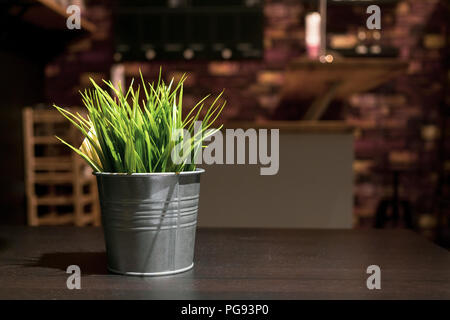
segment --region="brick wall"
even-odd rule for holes
[[[401,0],[398,5],[382,11],[383,23],[382,40],[399,48],[400,58],[409,62],[408,73],[371,92],[352,96],[345,104],[343,119],[357,128],[355,135],[355,224],[359,226],[370,226],[378,201],[391,191],[392,168],[401,166],[402,193],[412,201],[417,214],[431,213],[436,174],[439,105],[443,92],[442,81],[448,75],[442,66],[443,59],[444,25],[448,19],[438,0]],[[289,59],[304,55],[304,14],[309,8],[300,0],[266,0],[264,8],[265,21],[264,32],[264,59],[259,61],[194,61],[190,62],[170,61],[126,64],[127,77],[136,76],[140,67],[146,77],[151,78],[157,75],[160,65],[163,65],[165,78],[177,77],[183,72],[189,72],[189,79],[186,83],[185,104],[189,106],[204,94],[219,92],[224,88],[228,103],[221,120],[252,120],[256,121],[272,119],[280,101],[280,89],[283,84],[283,72]],[[96,79],[109,78],[109,69],[113,61],[111,38],[111,12],[106,1],[88,1],[87,18],[96,23],[98,30],[92,37],[74,46],[46,67],[46,92],[48,101],[63,105],[79,104],[78,90],[89,85],[89,75]],[[357,17],[354,21],[347,21],[356,30],[365,20]],[[329,10],[330,21],[338,21],[339,13]]]
[[[370,225],[379,200],[384,196],[392,194],[393,169],[398,168],[400,172],[400,195],[411,201],[419,225],[426,228],[427,219],[434,209],[433,204],[437,201],[434,197],[438,166],[439,110],[444,94],[443,81],[448,74],[444,67],[444,52],[446,12],[437,0],[419,1],[400,1],[395,11],[396,23],[391,32],[392,43],[400,49],[400,57],[409,63],[407,74],[396,79],[369,93],[354,95],[348,102],[348,112],[345,120],[357,127],[355,146],[355,213],[358,225]]]

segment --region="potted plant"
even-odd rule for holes
[[[91,166],[97,179],[107,255],[108,268],[111,272],[130,275],[167,275],[192,269],[200,186],[200,174],[205,171],[196,167],[194,160],[203,146],[202,140],[220,130],[211,128],[226,103],[219,103],[220,93],[209,107],[203,108],[206,97],[201,100],[183,117],[183,90],[184,74],[176,86],[173,79],[167,86],[161,78],[161,71],[157,83],[145,83],[141,73],[142,84],[135,89],[132,82],[125,92],[120,85],[115,86],[109,81],[104,81],[105,89],[91,79],[94,88],[81,93],[83,103],[87,110],[87,118],[54,105],[56,109],[81,131],[85,138],[82,145],[78,148],[60,140],[71,148]],[[202,110],[206,110],[203,121],[199,122]]]

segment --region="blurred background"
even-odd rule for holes
[[[90,87],[89,78],[119,80],[127,84],[142,71],[147,80],[156,79],[161,65],[164,79],[179,78],[185,71],[190,75],[185,83],[184,105],[188,108],[205,95],[226,89],[225,96],[228,102],[221,119],[228,127],[259,128],[280,128],[280,175],[276,178],[248,177],[245,199],[236,192],[236,208],[224,201],[235,180],[245,175],[245,169],[213,168],[202,192],[202,212],[223,210],[221,217],[208,216],[200,224],[206,226],[393,228],[411,228],[445,247],[450,247],[450,159],[449,20],[449,0],[380,0],[376,1],[340,0],[152,0],[96,1],[19,0],[1,2],[0,61],[2,71],[0,109],[3,178],[0,190],[0,224],[98,224],[95,184],[84,166],[54,140],[53,134],[79,139],[51,109],[52,104],[75,108],[80,107],[79,90]],[[250,212],[263,210],[286,211],[283,224],[262,213],[259,225],[241,217]],[[381,29],[369,29],[366,23],[371,14],[366,11],[371,3],[380,6]],[[69,5],[77,5],[81,13],[81,29],[68,29],[67,23]],[[260,186],[261,192],[250,190],[251,186]],[[220,186],[208,187],[215,181],[220,180]]]

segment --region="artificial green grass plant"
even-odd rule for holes
[[[226,103],[218,103],[222,93],[219,94],[208,108],[199,128],[194,124],[200,120],[200,113],[204,108],[204,104],[209,95],[200,100],[190,111],[186,117],[182,117],[183,83],[186,78],[184,74],[175,87],[173,79],[167,86],[161,78],[161,71],[157,83],[146,84],[141,74],[142,88],[140,84],[135,91],[132,81],[127,91],[123,91],[120,83],[117,88],[109,81],[103,80],[109,90],[102,89],[95,81],[91,79],[94,88],[81,93],[83,103],[88,112],[87,118],[54,105],[56,109],[81,131],[85,138],[81,148],[76,148],[58,137],[57,138],[71,148],[85,160],[95,172],[130,173],[175,172],[195,170],[194,159],[203,146],[202,140],[213,134],[222,127],[215,129],[210,128],[216,120]],[[182,161],[173,161],[171,156],[175,146],[182,144],[184,148]],[[140,96],[143,92],[143,98],[140,102]]]

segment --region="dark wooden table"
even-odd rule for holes
[[[245,229],[199,229],[198,234],[194,269],[180,275],[152,278],[114,275],[108,273],[102,232],[100,228],[48,227],[0,227],[0,299],[245,299],[450,299],[450,253],[410,231],[396,230],[267,230]],[[368,290],[366,286],[366,267],[376,264],[381,267],[381,290]],[[81,266],[81,290],[68,290],[66,286],[67,277],[66,268],[73,264]]]

